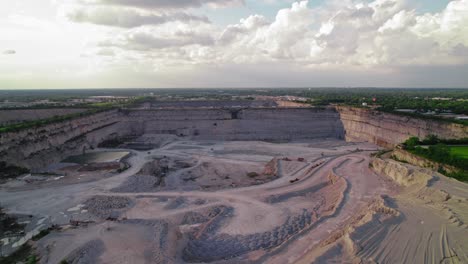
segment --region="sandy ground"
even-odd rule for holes
[[[277,144],[262,142],[240,142],[174,141],[159,148],[146,151],[124,150],[133,153],[125,160],[132,167],[120,173],[96,172],[92,181],[82,182],[60,179],[48,185],[44,183],[23,185],[19,188],[11,184],[0,186],[0,201],[9,213],[33,215],[35,220],[28,225],[29,234],[53,224],[61,225],[61,230],[53,232],[36,243],[42,263],[59,263],[62,259],[72,263],[468,263],[468,186],[435,173],[429,179],[404,188],[385,175],[378,175],[369,168],[371,154],[379,148],[367,143],[348,143],[332,139],[326,140]],[[106,148],[95,151],[112,151]]]

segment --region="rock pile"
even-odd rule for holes
[[[107,196],[95,196],[85,201],[85,209],[92,214],[99,217],[104,219],[111,218],[118,218],[124,209],[128,208],[131,204],[131,200],[127,197]]]

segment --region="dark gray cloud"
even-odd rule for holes
[[[16,51],[14,50],[6,50],[2,52],[3,54],[8,55],[12,55],[16,54]]]
[[[196,21],[206,23],[210,22],[207,17],[188,14],[183,12],[167,13],[156,14],[148,13],[143,13],[132,9],[112,8],[79,8],[81,9],[76,9],[68,13],[67,16],[71,21],[79,23],[88,23],[100,25],[120,27],[128,28],[137,27],[144,25],[158,25],[173,21],[190,22]]]
[[[107,5],[118,5],[135,7],[156,9],[163,8],[188,8],[192,7],[196,8],[207,4],[216,6],[221,7],[233,5],[244,4],[244,0],[81,0],[81,2],[86,3],[98,4]]]

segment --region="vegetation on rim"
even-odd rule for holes
[[[449,177],[451,177],[461,181],[468,182],[468,154],[467,156],[468,148],[468,138],[458,139],[440,139],[434,135],[430,135],[421,141],[418,137],[412,137],[404,142],[404,148],[411,153],[442,164],[450,165],[459,169],[459,171],[449,173],[442,169],[439,172]],[[453,145],[457,146],[449,146],[448,144]]]

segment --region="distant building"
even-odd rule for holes
[[[414,113],[418,111],[414,109],[396,109],[395,111],[399,112],[408,113]]]
[[[435,97],[431,99],[434,100],[444,100],[445,101],[452,100],[452,98],[447,98],[439,97]]]

